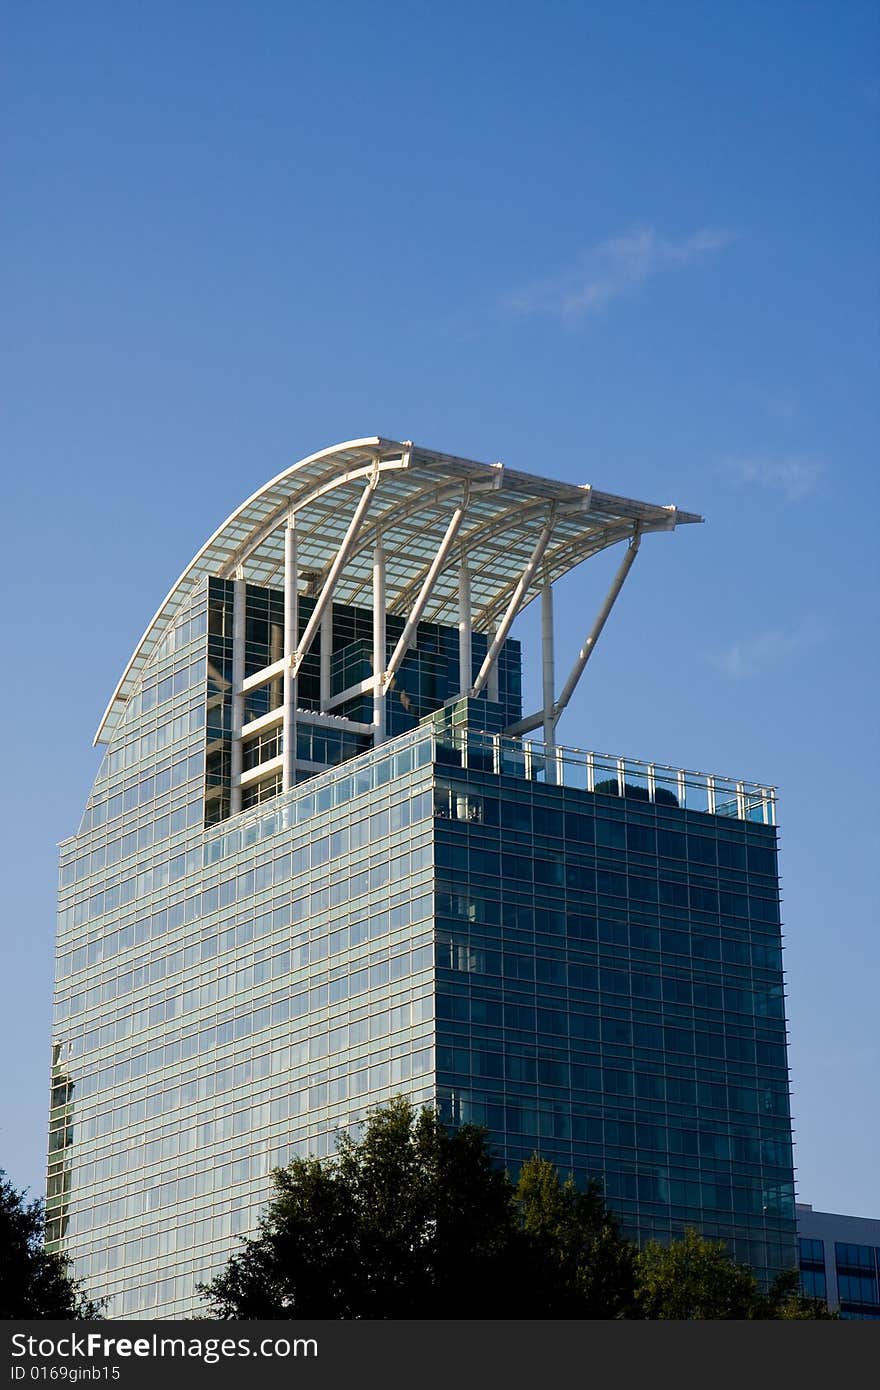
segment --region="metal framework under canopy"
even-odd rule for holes
[[[458,626],[461,561],[467,561],[473,631],[493,632],[515,595],[538,541],[552,520],[542,557],[540,579],[523,596],[521,607],[586,558],[622,540],[703,520],[697,515],[600,492],[591,486],[567,483],[436,452],[410,443],[374,437],[346,442],[307,457],[281,472],[237,508],[197,553],[163,601],[133,653],[102,718],[94,742],[108,742],[155,649],[205,577],[244,578],[255,585],[282,585],[286,526],[295,517],[300,592],[320,595],[366,488],[373,482],[369,513],[349,546],[332,595],[334,603],[370,605],[375,545],[383,546],[387,612],[408,615],[435,561],[456,509],[464,507],[463,518],[424,606],[423,620]]]

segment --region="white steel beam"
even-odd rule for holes
[[[241,780],[241,785],[246,786],[263,780],[267,777],[276,773],[281,769],[283,778],[284,772],[283,765],[286,760],[284,754],[280,754],[242,773]]]
[[[363,492],[332,564],[304,633],[291,658],[291,665],[295,675],[316,634],[327,607],[331,602],[336,585],[353,548],[362,523],[376,490],[379,474],[378,465]]]
[[[242,692],[246,693],[268,683],[272,679],[283,674],[288,658],[282,657],[281,659],[258,671],[243,680],[241,687]]]
[[[247,740],[260,733],[265,733],[284,724],[284,707],[283,702],[279,707],[244,724],[242,728],[242,739]]]
[[[286,517],[290,514],[296,515],[330,492],[366,477],[372,478],[376,472],[400,471],[410,466],[411,446],[408,446],[400,458],[382,458],[375,455],[370,462],[358,467],[348,469],[342,474],[331,469],[323,482],[317,485],[301,497],[292,497],[275,508],[263,522],[250,533],[242,543],[224,563],[218,573],[218,577],[227,577],[246,561],[270,536],[284,525]]]
[[[632,523],[622,526],[609,526],[597,527],[592,531],[576,537],[570,535],[558,544],[548,545],[543,560],[543,570],[554,582],[565,573],[588,558],[632,536]],[[479,630],[487,630],[503,611],[512,588],[509,581],[501,590],[485,601],[479,613],[475,614],[475,627]],[[526,595],[522,607],[526,607],[538,595],[536,590],[530,595]],[[566,508],[558,510],[558,516],[566,517]],[[472,578],[476,578],[478,572],[472,568]]]
[[[544,724],[544,710],[541,709],[509,726],[503,731],[506,737],[516,737],[533,731]]]
[[[462,553],[459,570],[459,691],[462,696],[466,695],[471,686],[473,676],[472,663],[472,624],[469,568],[466,554]]]
[[[415,594],[419,592],[428,571],[429,566],[416,571],[405,585],[395,596],[388,610],[396,615],[406,611]],[[489,482],[466,482],[465,497],[467,501],[476,500],[498,490],[501,483],[503,474],[499,470]],[[425,524],[410,534],[409,541],[416,542],[436,528],[436,519],[432,516]],[[456,489],[444,489],[437,494],[437,501],[442,500],[444,496],[461,492],[461,481]],[[471,554],[471,532],[463,538],[462,548],[465,553]],[[381,527],[386,530],[384,516]],[[392,513],[390,520],[395,520]],[[492,465],[493,469],[499,466]]]
[[[386,604],[385,559],[382,544],[379,540],[374,548],[373,563],[373,729],[374,743],[378,745],[384,741],[386,734],[386,703],[385,680],[386,642]]]
[[[532,523],[547,515],[547,498],[511,508],[501,516],[496,515],[481,525],[473,528],[463,537],[463,547],[471,557],[488,546],[507,531],[520,530],[528,526],[531,532]],[[496,617],[495,608],[502,610],[511,586],[508,582],[494,597],[485,601],[474,617],[474,630],[489,631]],[[493,545],[481,564],[471,563],[471,583],[491,572],[497,563],[498,553]],[[582,499],[575,505],[556,503],[557,520],[568,519],[588,511],[588,502]],[[554,567],[550,559],[550,546],[544,557],[544,568],[551,573]],[[564,544],[571,545],[571,537]]]
[[[359,554],[375,545],[377,537],[382,535],[386,528],[386,517],[389,525],[394,520],[397,510],[396,506],[389,506],[380,518],[373,524],[367,523],[361,528],[356,543],[348,557],[349,564]],[[374,472],[398,472],[411,467],[412,442],[406,444],[399,459],[375,459],[373,466],[349,472],[347,481],[363,476],[372,476]],[[297,512],[325,494],[337,485],[332,483],[317,489],[295,506]],[[316,588],[320,591],[329,573],[329,565],[317,575]],[[359,583],[349,596],[348,601],[354,603],[364,585]],[[407,513],[412,507],[414,498],[410,497],[405,506]],[[456,491],[460,490],[461,483],[457,479],[454,487]],[[420,492],[417,499],[423,499]]]
[[[555,684],[554,651],[553,590],[549,579],[544,580],[541,597],[542,667],[543,730],[545,749],[545,781],[556,784],[555,731],[554,700]]]
[[[297,686],[296,671],[292,664],[292,658],[299,644],[297,540],[295,518],[290,515],[285,532],[284,597],[283,735],[282,791],[288,791],[295,783],[296,723]]]
[[[591,656],[599,637],[635,559],[640,545],[640,531],[636,529],[592,628],[579,653],[577,659],[553,708],[553,718],[557,720],[569,701]]]
[[[478,695],[486,683],[502,647],[540,563],[552,533],[556,518],[554,507],[542,530],[538,540],[514,590],[506,611],[497,629],[470,693],[474,698]]]
[[[420,592],[406,621],[404,629],[388,664],[384,678],[384,685],[387,690],[399,667],[414,637],[422,614],[438,576],[442,570],[457,535],[465,514],[467,502],[466,497],[454,511],[439,548],[424,579]]]
[[[640,539],[640,533],[635,533],[633,538],[589,636],[579,654],[577,662],[559,698],[553,705],[553,728],[567,704],[593,649],[635,557]],[[541,709],[509,726],[505,731],[506,736],[515,737],[534,731],[545,723],[544,709]]]
[[[329,702],[329,712],[357,696],[373,691],[375,678],[371,675],[365,679],[332,696]]]
[[[343,716],[318,711],[298,708],[297,713],[298,723],[365,734],[372,732],[372,725],[357,721],[350,720]],[[247,740],[261,733],[266,733],[283,724],[283,706],[276,709],[244,725],[242,732],[243,739]]]
[[[241,811],[242,731],[244,719],[244,693],[242,689],[245,665],[246,610],[246,586],[243,578],[239,577],[234,580],[233,595],[232,701],[230,815],[234,815]]]
[[[378,518],[364,526],[351,559],[376,545],[388,532],[426,511],[432,511],[450,498],[459,498],[462,490],[462,480],[457,478],[430,491],[418,491],[407,496],[402,502],[387,507]],[[371,583],[371,575],[365,575],[351,590],[349,601],[355,606],[360,596]],[[434,520],[432,515],[424,524],[410,532],[410,536],[418,538],[433,527]],[[471,486],[471,491],[484,491],[485,489]]]

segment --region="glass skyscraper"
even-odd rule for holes
[[[122,677],[98,731],[106,751],[77,833],[62,844],[47,1209],[50,1247],[66,1249],[93,1296],[111,1295],[110,1316],[174,1317],[197,1309],[195,1285],[214,1273],[265,1207],[271,1170],[298,1154],[332,1153],[334,1132],[397,1093],[486,1126],[499,1157],[513,1169],[536,1149],[582,1181],[596,1175],[631,1234],[665,1236],[693,1223],[767,1275],[797,1263],[773,789],[561,746],[555,729],[644,537],[699,517],[374,437],[324,451],[283,472],[242,505],[201,550],[156,613]],[[625,549],[615,580],[564,684],[556,688],[552,584],[585,558],[619,542]],[[542,710],[523,717],[520,654],[510,624],[533,597],[542,603]]]

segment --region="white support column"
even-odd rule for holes
[[[386,690],[397,671],[415,635],[418,624],[435,584],[436,580],[444,566],[464,517],[467,503],[465,499],[455,510],[434,559],[431,564],[417,599],[406,621],[404,629],[387,666],[384,683]]]
[[[740,780],[736,785],[737,818],[741,820],[747,819],[746,810],[746,801],[744,783]]]
[[[676,775],[677,787],[677,793],[680,807],[685,808],[687,799],[687,789],[686,778],[684,770],[678,770]]]
[[[243,577],[235,577],[233,589],[232,699],[230,815],[238,814],[241,809],[241,778],[243,763],[242,733],[245,699],[242,688],[245,668],[246,608],[246,585]]]
[[[462,555],[459,571],[459,689],[461,697],[466,696],[471,687],[473,677],[472,664],[472,623],[469,567],[466,556]]]
[[[553,749],[553,760],[555,771],[555,780],[558,785],[565,785],[565,759],[563,755],[563,749],[554,744]]]
[[[297,677],[293,664],[293,658],[298,646],[298,584],[297,545],[295,518],[290,516],[285,532],[284,575],[284,639],[283,742],[282,791],[288,791],[295,783],[296,733]]]
[[[546,523],[517,584],[505,613],[497,629],[470,693],[474,697],[478,696],[487,681],[514,620],[517,615],[546,549],[555,523],[555,512],[553,512]]]
[[[555,728],[554,705],[555,678],[554,653],[553,591],[550,580],[546,577],[541,594],[542,671],[543,731],[547,766],[546,781],[555,785],[558,779],[555,752]]]
[[[381,744],[386,736],[386,705],[385,682],[386,642],[386,596],[384,551],[380,540],[375,547],[373,561],[373,726],[374,744]]]
[[[320,668],[319,707],[322,711],[327,709],[331,695],[331,673],[333,625],[332,601],[327,606],[320,624]]]

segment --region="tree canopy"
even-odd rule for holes
[[[224,1270],[204,1291],[213,1315],[222,1318],[387,1318],[504,1316],[517,1292],[513,1261],[521,1260],[522,1250],[507,1176],[493,1165],[481,1131],[469,1125],[450,1133],[428,1109],[418,1113],[403,1099],[371,1113],[360,1141],[340,1135],[335,1160],[298,1159],[274,1175],[274,1197],[254,1239],[246,1241]]]
[[[605,1204],[599,1183],[591,1181],[585,1190],[579,1190],[571,1177],[562,1182],[555,1165],[537,1155],[524,1164],[513,1192],[514,1205],[526,1243],[532,1276],[528,1294],[528,1314],[533,1317],[574,1318],[601,1318],[633,1316],[635,1312],[634,1293],[634,1247],[621,1234],[617,1221]]]
[[[58,1255],[46,1252],[43,1243],[45,1221],[43,1205],[39,1200],[25,1202],[26,1191],[17,1191],[0,1169],[0,1319],[92,1319],[100,1316],[100,1306],[87,1298],[79,1282],[71,1278],[68,1260]]]
[[[254,1236],[244,1240],[219,1275],[200,1289],[212,1316],[225,1319],[320,1318],[382,1319],[403,1318],[810,1318],[829,1315],[822,1304],[801,1294],[794,1269],[763,1293],[752,1271],[731,1261],[722,1242],[706,1240],[693,1230],[667,1247],[650,1241],[641,1252],[623,1236],[595,1181],[581,1191],[537,1154],[523,1165],[517,1183],[495,1165],[483,1129],[468,1125],[449,1131],[429,1108],[418,1112],[402,1097],[369,1113],[360,1139],[339,1135],[335,1156],[324,1160],[299,1158],[273,1175],[274,1194]]]
[[[778,1276],[766,1292],[762,1291],[752,1269],[731,1260],[723,1241],[706,1239],[691,1227],[678,1239],[665,1246],[656,1241],[648,1241],[636,1257],[636,1298],[643,1317],[650,1319],[812,1319],[830,1317],[824,1301],[801,1293],[797,1271],[793,1269]]]

